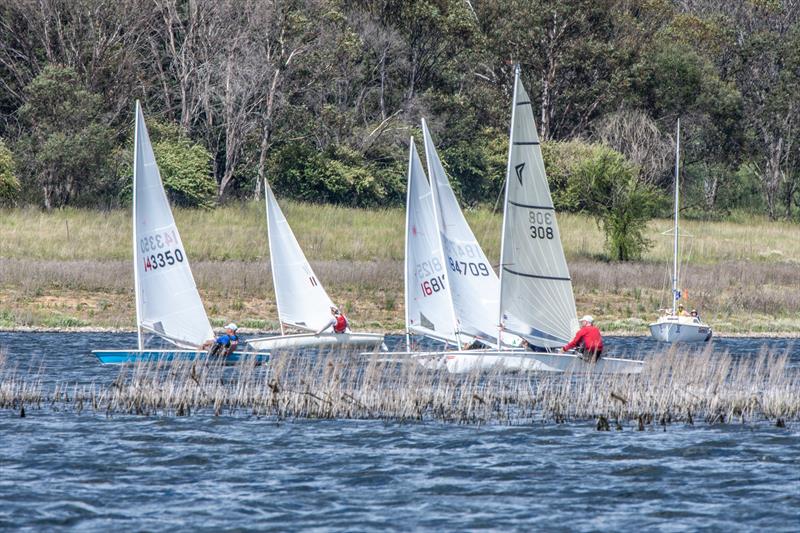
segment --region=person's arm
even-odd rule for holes
[[[585,333],[582,327],[576,334],[572,341],[562,348],[563,351],[568,351],[576,347],[579,343]]]
[[[315,335],[319,335],[329,328],[330,328],[335,325],[335,318],[332,318],[328,323],[323,326],[320,330],[315,333]]]

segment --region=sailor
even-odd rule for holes
[[[336,306],[331,306],[330,309],[332,317],[321,329],[316,332],[316,335],[319,335],[329,328],[332,328],[334,333],[340,334],[349,332],[349,322]]]
[[[219,336],[215,339],[205,341],[202,345],[203,349],[209,349],[209,355],[214,356],[228,356],[233,354],[238,345],[239,340],[236,331],[238,330],[238,326],[234,323],[230,323],[225,326],[225,333]]]
[[[581,327],[571,342],[563,347],[562,351],[567,351],[576,348],[582,355],[584,359],[590,362],[595,362],[601,357],[603,349],[603,343],[601,334],[599,329],[593,325],[593,317],[589,315],[585,315],[580,320]]]

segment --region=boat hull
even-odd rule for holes
[[[641,372],[644,365],[642,361],[605,357],[593,363],[585,361],[578,355],[569,353],[532,352],[519,350],[470,350],[468,351],[433,352],[422,352],[413,356],[419,362],[429,368],[445,368],[452,373],[463,373],[501,368],[510,372],[555,372],[636,374]]]
[[[286,335],[249,339],[246,344],[256,350],[276,351],[281,350],[291,350],[311,348],[333,348],[363,350],[371,350],[386,349],[383,345],[384,335],[369,333],[346,333],[340,334],[330,333],[318,335],[309,333],[305,334]]]
[[[164,362],[201,360],[218,361],[220,357],[210,357],[206,351],[182,350],[137,350],[93,350],[92,352],[102,364],[107,365],[143,362]],[[223,358],[224,364],[234,364],[254,358],[257,364],[263,364],[268,362],[270,357],[269,353],[260,353],[244,352],[232,354]]]
[[[711,339],[713,333],[711,327],[698,321],[696,323],[692,317],[667,317],[649,325],[651,335],[656,341],[675,343],[675,342],[686,343],[706,342]]]

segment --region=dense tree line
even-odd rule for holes
[[[0,202],[46,206],[121,204],[129,194],[134,99],[142,100],[166,183],[174,200],[187,205],[208,205],[231,198],[259,196],[266,176],[280,194],[302,199],[367,206],[403,204],[408,138],[419,137],[419,118],[427,117],[460,197],[466,204],[495,203],[504,178],[514,64],[521,64],[523,81],[532,97],[557,202],[564,209],[601,211],[620,201],[631,211],[668,205],[676,119],[683,119],[687,205],[698,213],[724,213],[736,207],[765,212],[771,217],[797,217],[800,203],[800,0],[4,0],[0,9]]]

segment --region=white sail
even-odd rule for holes
[[[553,204],[546,176],[540,144],[530,100],[516,72],[506,184],[506,195],[501,260],[501,278],[500,317],[505,330],[521,336],[536,346],[555,347],[565,345],[578,329],[575,303],[571,280],[563,250]]]
[[[465,219],[454,195],[423,118],[422,124],[428,169],[433,195],[445,264],[446,279],[449,287],[459,331],[484,340],[495,342],[498,334],[499,298],[499,280]]]
[[[195,284],[187,256],[174,220],[164,189],[140,106],[137,100],[136,110],[133,203],[133,222],[137,319],[140,330],[140,350],[142,329],[156,334],[180,346],[187,347],[196,347],[213,337],[213,332]]]
[[[406,326],[409,331],[454,343],[457,342],[455,318],[447,282],[431,189],[426,177],[412,137],[410,141],[407,199],[405,273]]]
[[[333,303],[313,271],[297,241],[270,188],[267,183],[266,187],[266,204],[270,257],[276,301],[280,322],[284,324],[310,331],[317,331],[331,320],[330,308]]]

